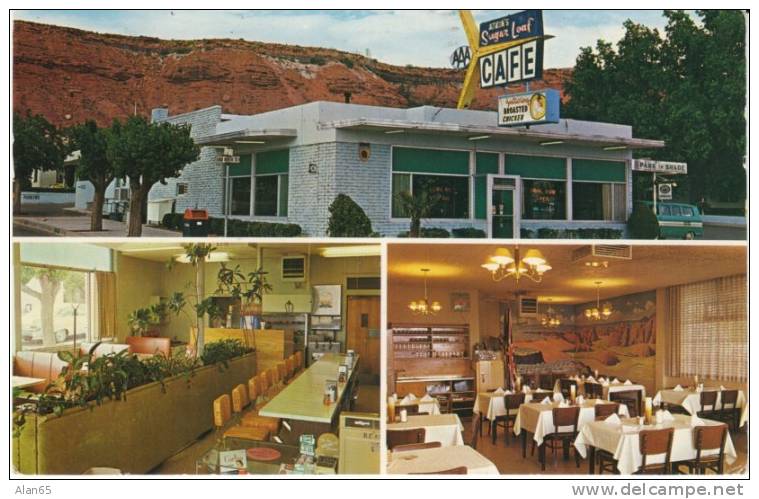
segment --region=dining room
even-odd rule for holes
[[[387,473],[396,474],[625,475],[643,474],[737,475],[748,473],[748,320],[747,253],[745,244],[558,244],[522,242],[518,244],[388,244],[386,416]]]

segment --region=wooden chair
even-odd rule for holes
[[[554,385],[554,381],[552,373],[540,373],[538,376],[538,388],[542,389],[547,390],[553,391]]]
[[[268,440],[270,433],[270,429],[259,427],[246,427],[241,425],[237,425],[226,429],[223,433],[223,438],[234,438],[258,441],[264,441]],[[224,394],[213,401],[213,410],[214,426],[219,430],[223,430],[231,420],[232,414],[232,407],[230,395]]]
[[[446,414],[452,412],[452,399],[451,394],[439,394],[434,396],[437,399],[441,414]]]
[[[232,409],[233,413],[240,413],[250,405],[250,400],[248,391],[245,385],[240,384],[233,388],[232,393]]]
[[[441,442],[426,442],[428,443],[408,444],[398,445],[393,448],[393,452],[398,452],[418,450],[434,448],[438,448],[442,447]]]
[[[687,466],[689,474],[696,474],[705,475],[707,470],[711,470],[715,473],[720,475],[724,474],[724,450],[729,429],[728,425],[724,424],[719,425],[697,426],[694,430],[695,447],[697,452],[695,459],[678,463],[676,463],[674,469],[678,471],[681,465]],[[702,452],[718,450],[717,454],[711,453],[705,457]]]
[[[716,418],[727,423],[732,423],[732,429],[737,432],[739,425],[740,410],[737,405],[738,395],[738,390],[722,390],[720,394],[721,406],[716,416]]]
[[[605,419],[607,417],[613,414],[617,414],[619,411],[620,404],[615,402],[611,402],[609,403],[597,404],[594,408],[596,421]]]
[[[476,450],[477,448],[479,437],[481,437],[482,417],[472,417],[472,432],[471,439],[469,444],[472,448]]]
[[[618,402],[627,406],[630,417],[638,417],[640,414],[640,402],[641,392],[637,390],[629,390],[627,391],[618,391],[609,393],[609,400],[612,401]]]
[[[578,386],[576,381],[571,379],[562,378],[558,380],[560,385],[560,390],[565,399],[569,399],[571,391],[571,387],[574,386],[575,388],[575,393],[578,394],[577,387]]]
[[[509,430],[513,429],[519,409],[520,405],[524,403],[525,398],[525,394],[521,393],[504,395],[504,405],[506,413],[505,415],[496,417],[494,421],[491,422],[492,432],[492,442],[495,443],[497,438],[497,429],[500,425],[504,428],[506,445],[509,445],[510,437]]]
[[[303,354],[301,351],[297,351],[294,355],[295,355],[295,365],[294,367],[296,372],[300,371],[303,367]]]
[[[671,453],[674,431],[674,427],[654,430],[644,430],[639,433],[639,447],[642,458],[642,463],[640,468],[635,474],[671,474]],[[648,458],[659,455],[664,455],[664,463],[648,464]]]
[[[575,406],[573,407],[556,407],[552,409],[552,414],[554,431],[544,436],[544,442],[541,448],[541,468],[545,471],[545,447],[549,445],[555,458],[556,444],[561,444],[565,459],[569,458],[569,449],[573,444],[577,436],[580,411],[580,407]],[[575,458],[578,469],[580,465],[580,459],[577,451],[575,448]],[[560,431],[560,428],[572,427],[570,431]]]
[[[388,450],[394,450],[395,446],[402,445],[424,443],[425,441],[426,432],[424,428],[415,428],[417,429],[399,430],[386,430],[386,440]]]
[[[443,470],[431,472],[415,473],[409,473],[415,475],[464,475],[468,474],[468,469],[464,466]]]
[[[280,388],[281,382],[278,371],[276,367],[273,367],[268,370],[268,375],[271,381],[271,391],[277,392]]]
[[[697,412],[698,417],[711,418],[715,418],[717,415],[717,397],[720,392],[713,390],[703,391],[700,394],[700,402],[701,410]]]
[[[584,390],[585,398],[599,399],[603,398],[603,387],[600,383],[584,382]]]
[[[259,383],[259,396],[266,398],[268,392],[271,385],[270,374],[267,370],[258,373]]]
[[[294,358],[295,357],[291,356],[285,359],[285,365],[288,379],[292,379],[294,377],[295,371],[294,362]]]
[[[412,404],[408,405],[395,405],[395,414],[397,418],[400,414],[401,410],[405,409],[407,413],[407,416],[418,415],[419,413],[419,408],[418,404]]]
[[[259,380],[258,376],[254,376],[248,380],[248,395],[249,399],[254,407],[256,406],[258,398],[260,393],[259,384]]]
[[[533,374],[523,374],[522,376],[521,374],[522,381],[522,385],[530,387],[532,389],[534,389],[538,387],[537,376]]]

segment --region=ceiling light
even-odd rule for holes
[[[182,246],[151,246],[147,247],[129,248],[130,247],[122,248],[115,248],[119,251],[123,253],[153,252],[164,251],[169,251],[167,250],[175,251],[179,250],[180,251],[184,249]]]
[[[515,261],[513,256],[511,252],[508,248],[499,248],[496,252],[494,256],[490,257],[490,260],[498,265],[505,266]]]
[[[489,271],[493,280],[498,282],[508,277],[512,277],[517,281],[524,276],[537,283],[541,282],[544,274],[552,268],[545,259],[541,252],[536,249],[531,249],[526,252],[524,258],[520,258],[520,249],[516,247],[513,253],[507,248],[499,248],[494,255],[489,257],[487,262],[480,266]]]
[[[491,137],[490,135],[479,135],[477,136],[472,136],[468,137],[468,140],[472,141],[481,140],[487,139]]]
[[[429,301],[427,286],[427,273],[431,270],[426,268],[420,269],[424,276],[424,295],[423,299],[412,301],[408,303],[408,307],[414,315],[435,315],[443,308],[438,301]]]
[[[394,134],[401,134],[405,132],[406,131],[402,129],[399,129],[395,130],[389,130],[384,132],[384,133],[389,135]]]
[[[229,254],[226,252],[214,252],[209,254],[205,258],[205,262],[225,262],[229,261]],[[182,263],[190,263],[190,257],[185,254],[179,254],[174,256],[175,261]]]
[[[259,144],[259,145],[267,143],[265,141],[255,140],[237,140],[236,143],[241,144]]]
[[[606,151],[610,151],[623,150],[627,149],[627,146],[623,145],[619,145],[615,146],[609,146],[603,147],[603,150]]]
[[[613,309],[611,303],[607,302],[602,306],[600,304],[600,287],[602,283],[600,280],[595,282],[597,289],[597,302],[595,307],[589,308],[584,310],[584,314],[587,319],[594,320],[608,319],[612,314]]]
[[[535,266],[542,265],[546,264],[546,261],[542,254],[539,250],[535,249],[529,249],[525,254],[525,255],[522,259],[522,261],[529,265]]]
[[[341,246],[337,246],[322,248],[320,251],[321,256],[327,258],[338,258],[370,256],[379,256],[381,252],[381,247],[378,245],[361,245]]]
[[[554,140],[552,141],[548,141],[540,142],[539,144],[542,146],[547,146],[563,144],[566,143],[562,140]]]

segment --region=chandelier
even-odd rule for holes
[[[424,299],[409,302],[408,307],[414,315],[436,315],[442,308],[438,301],[434,301],[430,302],[428,297],[427,282],[427,273],[431,270],[426,268],[420,269],[424,276]]]
[[[555,313],[554,309],[550,305],[551,299],[548,299],[549,304],[548,308],[541,318],[541,325],[545,327],[557,327],[561,325],[561,321],[559,316]]]
[[[520,249],[516,247],[513,253],[507,248],[499,248],[493,256],[489,257],[488,261],[480,266],[490,272],[493,280],[497,282],[509,277],[513,277],[518,282],[522,277],[526,277],[537,283],[541,283],[544,273],[552,268],[545,259],[540,251],[536,249],[530,249],[525,252],[524,257],[520,258]]]
[[[585,317],[590,320],[596,320],[607,319],[611,316],[612,312],[612,306],[609,302],[605,302],[603,306],[600,305],[600,287],[602,283],[600,280],[595,282],[597,289],[597,301],[595,307],[585,309],[584,312]]]

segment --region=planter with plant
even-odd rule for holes
[[[159,335],[158,327],[163,321],[166,314],[166,306],[163,302],[146,307],[140,308],[133,311],[128,315],[127,320],[132,335],[139,336],[155,337]]]
[[[268,282],[265,271],[260,267],[254,271],[244,275],[238,264],[231,268],[222,263],[217,276],[218,288],[216,293],[227,295],[240,300],[240,312],[243,329],[260,329],[260,317],[262,313],[262,302],[264,294],[271,291],[272,287]]]

